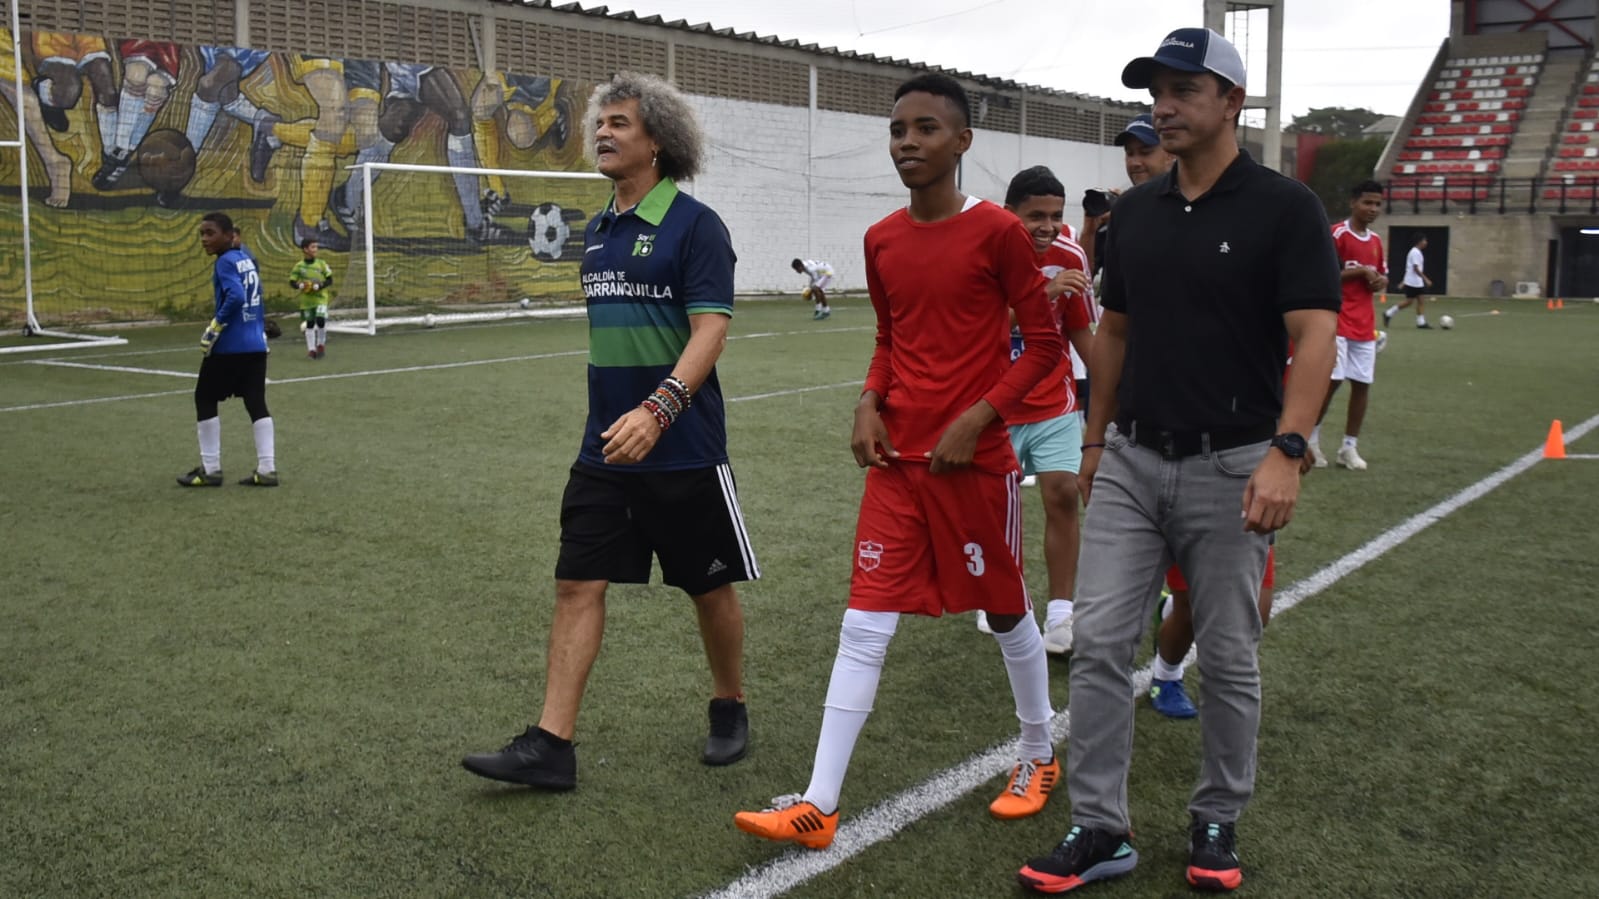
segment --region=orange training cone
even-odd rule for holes
[[[1546,302],[1546,309],[1552,311],[1555,309],[1554,299],[1547,299]]]
[[[1555,309],[1564,309],[1564,303],[1563,298],[1557,298],[1555,302]]]
[[[1543,457],[1547,459],[1566,459],[1566,454],[1561,420],[1554,420],[1547,436]]]
[[[1389,301],[1385,292],[1380,295],[1380,303],[1385,304]]]

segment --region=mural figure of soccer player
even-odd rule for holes
[[[446,163],[453,167],[476,167],[478,162],[469,104],[454,76],[447,69],[427,64],[389,62],[384,64],[390,81],[378,118],[379,129],[391,147],[407,138],[425,114],[431,112],[441,119],[446,129]],[[509,233],[497,225],[485,214],[477,175],[460,173],[453,176],[457,197],[462,209],[467,239],[477,243],[491,243],[506,238]]]
[[[257,182],[264,182],[275,153],[285,144],[304,149],[300,165],[300,199],[293,225],[293,238],[296,246],[313,237],[325,251],[348,252],[351,242],[348,236],[334,229],[325,214],[336,172],[337,157],[353,153],[353,139],[347,138],[348,114],[344,62],[330,57],[304,54],[289,54],[290,78],[304,86],[317,106],[316,117],[288,122],[269,112],[262,115],[256,127],[251,147],[250,178]]]
[[[108,45],[103,37],[35,31],[30,42],[31,58],[30,65],[35,74],[32,85],[39,99],[41,117],[46,126],[57,133],[70,129],[66,111],[76,106],[82,95],[82,82],[87,77],[93,93],[94,106],[103,157],[109,157],[114,149],[119,100]]]
[[[258,130],[268,113],[257,106],[241,89],[241,82],[255,72],[270,57],[267,51],[230,47],[200,46],[198,50],[202,64],[202,73],[190,99],[190,110],[185,129],[185,136],[198,155],[201,151],[219,112],[226,112],[229,116]]]
[[[385,135],[379,125],[380,105],[382,95],[383,63],[366,60],[346,60],[344,68],[349,125],[346,137],[352,141],[357,165],[373,162],[388,162],[396,144]],[[363,225],[365,183],[357,169],[331,193],[330,206],[354,242]]]
[[[58,208],[65,207],[70,200],[72,161],[57,148],[48,133],[38,103],[27,103],[18,86],[23,80],[23,74],[15,70],[14,44],[10,31],[2,31],[0,35],[0,94],[14,110],[18,103],[23,103],[24,125],[28,140],[40,158],[50,188],[45,201],[48,206]],[[22,150],[24,165],[26,157]]]
[[[177,44],[144,40],[123,40],[118,42],[118,52],[122,59],[123,81],[118,101],[111,147],[103,151],[102,164],[91,181],[101,191],[115,189],[134,161],[134,152],[150,129],[156,116],[164,106],[178,80],[180,52]],[[106,138],[102,132],[102,146]]]
[[[499,117],[503,110],[505,138],[518,150],[527,150],[550,146],[558,150],[564,148],[570,138],[573,114],[571,101],[563,80],[548,77],[490,72],[483,75],[471,97],[472,129],[479,160],[484,168],[502,168]],[[485,215],[492,218],[511,201],[503,175],[487,176],[488,188],[481,199]]]

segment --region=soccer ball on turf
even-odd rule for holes
[[[1453,329],[1455,322],[1452,316],[1448,315],[1443,315],[1440,319],[1440,327],[1445,330]]]
[[[543,261],[556,261],[561,257],[564,245],[570,236],[570,228],[565,220],[562,208],[555,203],[544,203],[535,208],[529,217],[528,234],[530,247],[534,256]]]
[[[531,299],[527,297],[523,297],[519,302],[520,308],[525,310],[530,308],[531,304]]]
[[[435,328],[436,320],[435,314],[429,313],[424,316],[423,323],[425,328]]]

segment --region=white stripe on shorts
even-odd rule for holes
[[[717,475],[739,547],[746,575],[751,579],[759,579],[760,573],[737,497],[733,476],[729,464],[723,463],[716,467]]]

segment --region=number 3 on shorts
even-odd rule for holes
[[[970,574],[976,577],[980,577],[984,574],[986,566],[983,556],[982,548],[979,544],[972,542],[965,545],[963,549],[968,558],[966,566]]]

